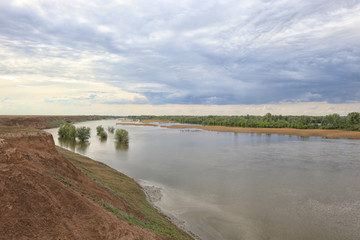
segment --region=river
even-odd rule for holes
[[[48,130],[53,136],[56,144],[104,163],[121,172],[148,185],[153,185],[161,188],[163,196],[157,204],[164,212],[184,221],[187,228],[205,240],[237,239],[256,240],[273,240],[277,239],[296,240],[313,239],[320,240],[324,239],[354,240],[360,238],[360,140],[327,139],[314,137],[304,138],[295,136],[279,135],[222,133],[196,130],[185,130],[146,126],[116,126],[116,120],[104,120],[78,123],[74,125],[91,127],[92,136],[87,144],[72,144],[68,142],[59,141],[56,128]],[[108,126],[125,129],[129,132],[130,142],[128,147],[117,145],[111,133],[106,141],[101,141],[96,135],[97,125],[102,125],[106,130]]]

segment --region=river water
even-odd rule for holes
[[[186,130],[144,126],[116,126],[116,120],[101,120],[74,124],[78,126],[87,126],[91,128],[92,136],[88,144],[76,144],[60,141],[57,136],[57,129],[47,130],[53,134],[56,144],[102,162],[124,173],[133,178],[161,188],[163,196],[156,204],[165,212],[185,221],[186,227],[205,240],[237,239],[256,240],[273,240],[277,239],[296,240],[312,239],[321,240],[339,239],[360,240],[360,140],[336,140],[312,137],[306,138],[296,136],[234,133],[224,133]],[[111,133],[106,141],[101,141],[96,135],[96,128],[99,124],[106,128],[112,126],[125,129],[129,132],[130,142],[128,148],[116,143]]]

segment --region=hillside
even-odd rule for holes
[[[114,170],[103,164],[60,148],[55,147],[51,134],[36,129],[0,126],[0,223],[0,239],[192,239],[189,235],[177,228],[147,202],[145,195],[138,184],[128,177]]]

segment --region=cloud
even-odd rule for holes
[[[281,101],[283,103],[288,102],[292,103],[290,102],[309,102],[314,101],[320,99],[321,99],[321,95],[320,94],[316,94],[309,92],[308,92],[304,94],[299,96],[298,98],[294,99],[295,98],[291,99],[285,99]]]
[[[297,0],[291,1],[210,0],[205,2],[192,0],[178,2],[163,0],[147,1],[143,0],[121,1],[81,0],[65,1],[55,0],[49,1],[39,0],[29,1],[18,0],[14,1],[0,1],[0,69],[1,81],[25,81],[24,85],[8,85],[8,91],[18,92],[22,89],[39,87],[39,95],[33,90],[23,94],[28,99],[41,97],[47,101],[80,104],[121,104],[130,103],[207,105],[270,104],[292,101],[309,102],[316,101],[334,103],[358,102],[359,98],[360,80],[360,33],[358,29],[360,22],[360,3],[356,1],[315,0],[310,2]],[[65,96],[65,87],[60,95],[52,88],[63,87],[67,84],[74,86],[70,96]],[[20,99],[19,95],[12,95],[13,99]],[[26,84],[26,79],[31,80],[31,84]],[[81,89],[81,83],[85,86],[85,90]]]
[[[97,104],[131,104],[148,103],[147,99],[143,94],[127,92],[118,87],[112,86],[106,83],[100,82],[69,79],[54,79],[41,76],[25,75],[17,76],[17,81],[2,81],[9,79],[14,79],[10,76],[0,76],[0,95],[6,97],[6,106],[12,108],[18,106],[31,109],[36,108],[42,109],[43,103],[51,103],[55,106],[64,105],[69,106],[69,105],[81,107],[86,106],[91,106]]]

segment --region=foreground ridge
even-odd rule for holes
[[[0,239],[191,239],[190,236],[176,227],[146,201],[145,195],[138,184],[132,179],[114,170],[103,164],[60,148],[55,147],[51,134],[34,129],[13,127],[0,127],[0,222]]]

